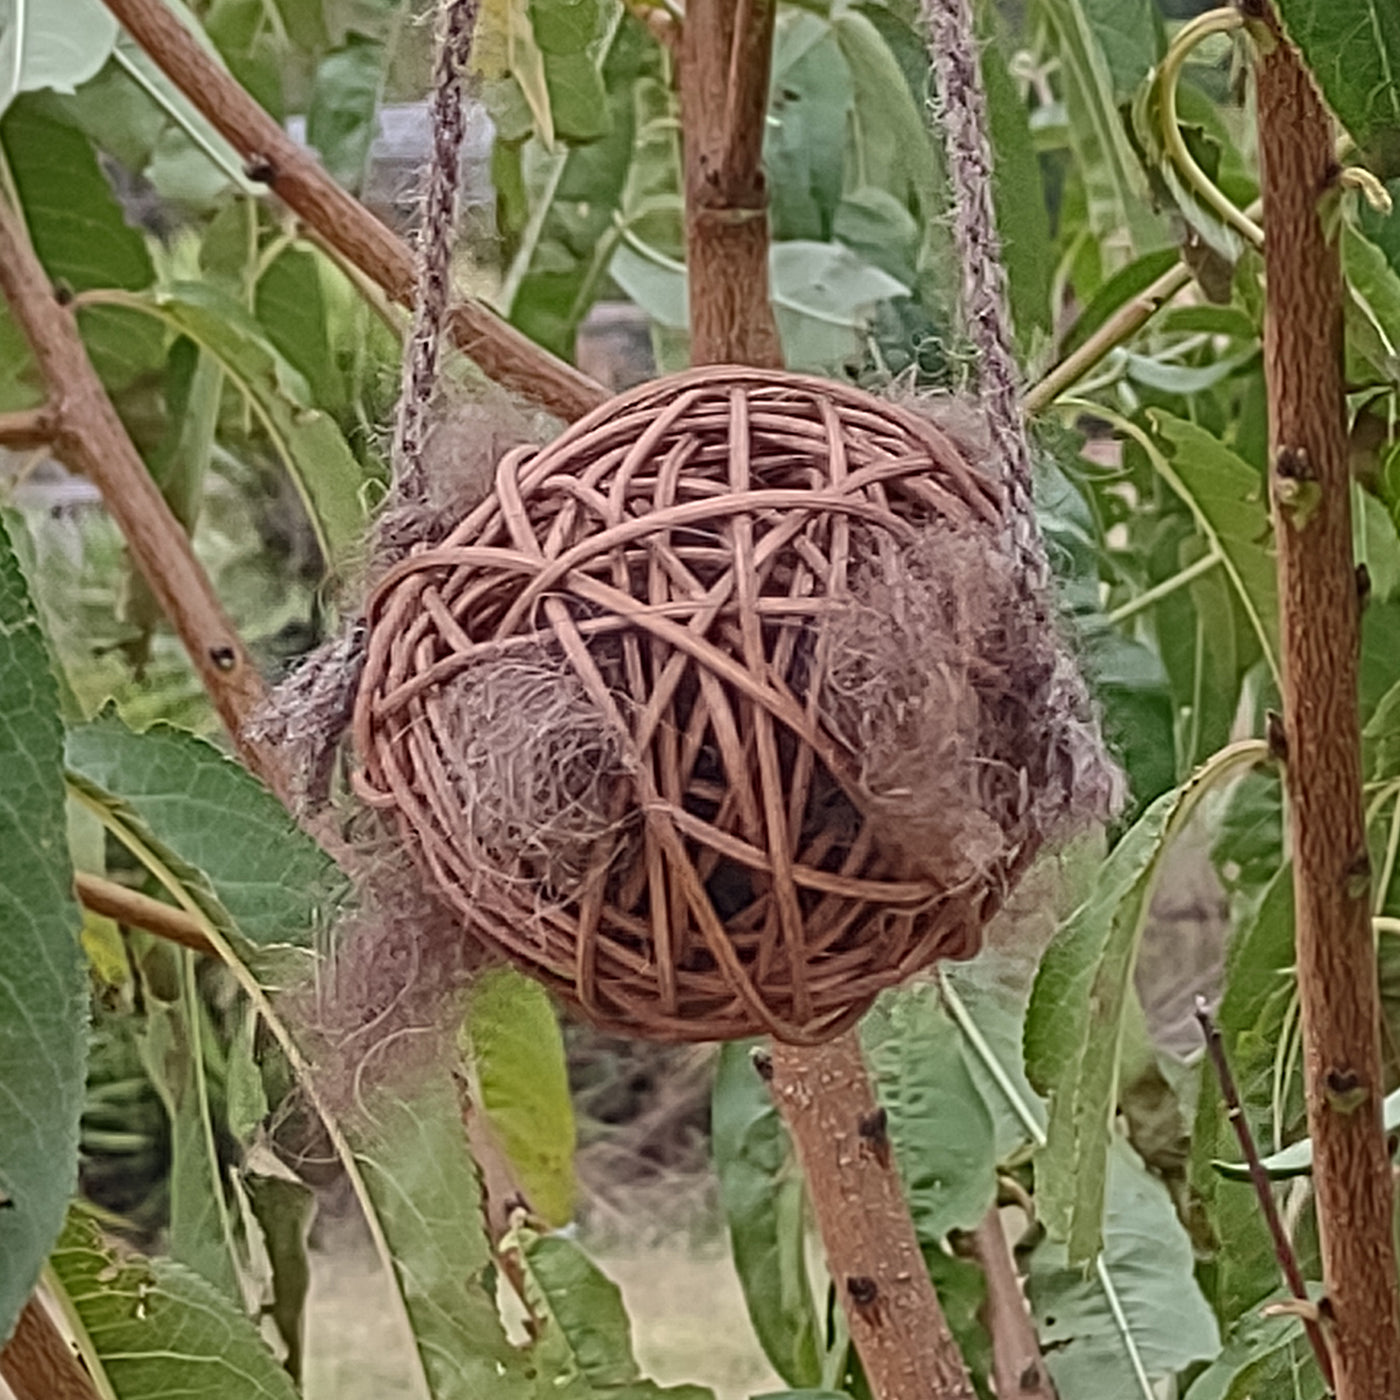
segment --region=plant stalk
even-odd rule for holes
[[[1265,371],[1269,404],[1270,477],[1281,599],[1285,766],[1296,898],[1296,947],[1309,1127],[1314,1145],[1314,1177],[1337,1395],[1342,1400],[1400,1395],[1400,1304],[1392,1230],[1393,1179],[1383,1128],[1378,986],[1369,905],[1371,875],[1363,814],[1358,703],[1360,608],[1353,553],[1343,374],[1343,283],[1338,245],[1326,223],[1326,210],[1338,197],[1338,173],[1329,115],[1300,57],[1261,4],[1249,7],[1257,46],[1258,133],[1266,238]]]

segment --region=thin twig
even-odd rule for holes
[[[100,1400],[99,1394],[87,1372],[55,1324],[37,1294],[26,1303],[11,1338],[0,1353],[0,1375],[16,1400]]]
[[[216,956],[216,950],[210,945],[199,924],[179,909],[112,881],[86,872],[76,872],[74,879],[75,891],[80,902],[86,909],[130,927],[137,928],[196,952]]]
[[[0,414],[0,448],[24,450],[51,445],[57,435],[58,416],[50,405],[33,409]]]
[[[162,0],[104,0],[107,6],[161,70],[245,160],[248,176],[266,184],[311,228],[369,276],[395,301],[411,306],[415,284],[414,260],[406,244],[328,176],[310,152],[297,145],[287,134],[199,43]],[[580,417],[606,400],[607,391],[569,365],[541,348],[481,303],[467,299],[455,306],[450,326],[457,345],[493,379],[568,420]]]
[[[1205,998],[1197,996],[1194,1015],[1202,1029],[1209,1057],[1217,1077],[1229,1119],[1248,1167],[1249,1177],[1267,1224],[1280,1268],[1289,1289],[1295,1298],[1307,1301],[1309,1296],[1297,1256],[1280,1215],[1270,1179],[1262,1161],[1244,1110],[1223,1043],[1223,1038],[1209,1011]],[[1330,1390],[1332,1386],[1331,1358],[1319,1322],[1304,1317],[1304,1326],[1321,1370]]]
[[[276,788],[280,775],[272,752],[242,737],[243,723],[265,694],[261,677],[194,554],[189,537],[160,492],[112,406],[88,358],[70,309],[60,303],[13,210],[0,200],[0,291],[30,344],[53,405],[53,450],[58,458],[96,485],[125,539],[132,558],[181,639],[219,715],[249,767]]]

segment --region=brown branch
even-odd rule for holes
[[[163,72],[244,159],[250,177],[265,183],[308,225],[402,305],[411,306],[415,287],[415,263],[407,245],[326,174],[311,153],[298,145],[195,39],[161,0],[103,0],[114,15]],[[469,299],[455,306],[450,324],[455,343],[490,377],[568,421],[580,417],[606,400],[607,391],[571,366],[542,349],[484,305]]]
[[[52,407],[46,405],[35,409],[0,414],[0,447],[21,450],[50,446],[53,442],[57,431],[57,416]]]
[[[52,401],[54,454],[97,487],[123,535],[134,562],[181,639],[215,707],[247,764],[276,787],[277,765],[270,752],[241,738],[243,723],[264,694],[262,681],[242,642],[218,600],[184,530],[160,492],[126,432],[89,360],[71,311],[59,302],[12,209],[0,202],[0,291],[30,344]]]
[[[130,927],[141,929],[163,939],[205,955],[217,956],[217,951],[210,943],[197,921],[181,910],[110,880],[82,871],[75,872],[74,885],[78,899],[86,909]]]
[[[1269,451],[1281,603],[1286,778],[1294,872],[1297,961],[1308,1112],[1325,1285],[1333,1317],[1332,1352],[1338,1400],[1400,1395],[1400,1305],[1392,1231],[1393,1180],[1383,1125],[1377,972],[1369,915],[1370,872],[1362,799],[1358,703],[1359,603],[1353,556],[1343,377],[1343,285],[1338,248],[1324,221],[1326,203],[1336,197],[1338,171],[1329,116],[1301,59],[1260,5],[1256,5],[1258,132],[1266,237],[1265,371],[1270,413]]]
[[[857,1037],[851,1032],[816,1048],[775,1045],[771,1056],[772,1089],[795,1145],[839,1300],[875,1400],[971,1400],[975,1394],[960,1352],[946,1322],[926,1268]]]
[[[0,1374],[16,1400],[100,1400],[97,1388],[76,1354],[62,1335],[39,1298],[35,1296],[26,1303],[13,1334],[0,1353]]]
[[[1205,999],[1197,996],[1195,1015],[1205,1038],[1207,1049],[1236,1138],[1245,1158],[1251,1183],[1268,1227],[1282,1274],[1292,1295],[1305,1303],[1309,1297],[1297,1256],[1280,1214],[1271,1181],[1262,1161],[1242,1104],[1220,1032],[1209,1012]],[[1305,1330],[1329,1389],[1333,1386],[1331,1360],[1320,1324],[1316,1319],[1304,1318]]]
[[[690,0],[682,28],[679,79],[683,123],[691,364],[730,363],[782,367],[782,352],[769,292],[767,193],[762,170],[762,148],[776,0]]]
[[[984,1322],[992,1343],[995,1390],[998,1397],[1018,1397],[1022,1400],[1057,1400],[1057,1393],[1044,1362],[1040,1345],[996,1206],[969,1236],[971,1251],[983,1270],[987,1288]]]

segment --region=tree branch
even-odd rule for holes
[[[57,416],[50,405],[34,409],[0,414],[0,447],[21,450],[44,447],[52,444],[57,432]]]
[[[1369,916],[1370,869],[1362,800],[1358,683],[1360,610],[1353,554],[1343,375],[1343,285],[1338,246],[1324,221],[1327,202],[1336,198],[1338,174],[1330,118],[1298,54],[1259,2],[1250,25],[1257,41],[1258,134],[1266,236],[1265,372],[1269,406],[1270,479],[1280,584],[1287,791],[1296,905],[1296,947],[1308,1112],[1325,1283],[1334,1319],[1332,1352],[1338,1400],[1400,1395],[1400,1307],[1392,1231],[1393,1179],[1383,1126],[1377,970]]]
[[[216,709],[247,764],[266,781],[280,790],[278,767],[272,752],[242,738],[243,723],[265,694],[261,676],[217,598],[185,532],[161,494],[125,430],[88,359],[72,313],[56,299],[47,276],[24,235],[14,211],[0,201],[0,291],[30,343],[52,402],[54,454],[95,484],[122,533],[136,565],[182,641]]]
[[[183,911],[105,878],[79,871],[75,872],[74,885],[78,899],[86,909],[131,927],[139,928],[156,936],[205,955],[217,956],[198,923]]]
[[[399,303],[411,307],[415,285],[415,265],[408,246],[325,173],[311,153],[298,145],[194,38],[162,0],[104,0],[108,8],[165,74],[244,159],[249,176],[265,183],[309,226]],[[582,416],[606,400],[607,391],[568,364],[542,349],[488,308],[470,298],[455,306],[450,324],[454,342],[493,379],[568,421]]]
[[[771,1058],[772,1090],[798,1152],[834,1284],[875,1400],[973,1400],[974,1392],[963,1359],[946,1322],[925,1265],[878,1106],[855,1033],[851,1031],[818,1048],[774,1045]]]
[[[769,231],[762,155],[776,0],[689,0],[681,33],[679,81],[683,121],[691,364],[732,363],[778,368],[784,363],[769,292]]]
[[[13,1334],[0,1353],[0,1375],[16,1400],[100,1400],[97,1389],[88,1373],[53,1321],[37,1294],[26,1303]]]
[[[996,1205],[968,1237],[973,1255],[983,1270],[987,1291],[983,1319],[992,1342],[995,1389],[998,1397],[1017,1397],[1021,1400],[1057,1400],[1057,1393],[1044,1362],[1038,1339]]]

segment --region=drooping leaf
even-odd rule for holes
[[[41,95],[31,94],[16,100],[0,123],[0,138],[34,248],[53,282],[76,292],[109,287],[135,292],[150,286],[155,272],[141,232],[128,223],[99,165],[91,143],[81,131],[46,113]],[[106,306],[83,309],[79,324],[94,365],[109,388],[120,388],[139,374],[157,368],[164,358],[164,332],[124,309]]]
[[[0,7],[0,115],[19,92],[49,89],[67,93],[96,74],[106,61],[118,33],[115,18],[98,0],[6,0]]]
[[[83,1103],[86,1054],[86,974],[78,940],[81,918],[72,893],[62,774],[62,733],[56,686],[39,623],[4,524],[0,518],[0,773],[0,928],[4,946],[4,975],[0,977],[0,1199],[0,1339],[8,1337],[62,1226],[68,1199],[76,1184],[79,1123]]]
[[[158,843],[207,878],[210,893],[225,907],[243,936],[258,944],[289,943],[307,945],[326,912],[347,895],[343,877],[322,850],[296,826],[280,803],[243,767],[205,741],[169,725],[159,725],[137,735],[110,712],[68,733],[67,764],[80,778],[124,802]]]
[[[1289,36],[1301,51],[1333,110],[1384,178],[1400,174],[1400,35],[1400,9],[1384,0],[1280,0],[1278,11]]]
[[[239,1301],[235,1245],[213,1126],[214,1109],[211,1102],[200,1022],[203,1010],[195,992],[193,953],[180,949],[172,954],[178,981],[178,996],[169,1002],[159,1000],[149,989],[141,1036],[142,1060],[166,1109],[171,1135],[169,1254],[174,1261],[190,1268],[232,1301]]]
[[[749,1044],[729,1043],[721,1050],[712,1098],[712,1151],[736,1267],[756,1334],[775,1370],[792,1386],[817,1386],[821,1379],[820,1331],[804,1256],[803,1185],[789,1139],[770,1094],[751,1063]]]
[[[442,1072],[408,1094],[380,1091],[368,1098],[365,1113],[347,1127],[369,1196],[388,1242],[418,1351],[434,1400],[522,1399],[531,1393],[523,1358],[509,1345],[495,1305],[493,1252],[486,1233],[479,1178],[467,1147],[458,1095],[448,1075]]]
[[[1197,1361],[1214,1359],[1221,1346],[1216,1322],[1193,1277],[1194,1257],[1191,1242],[1177,1217],[1167,1189],[1120,1139],[1110,1153],[1101,1263],[1121,1307],[1122,1325],[1108,1299],[1100,1274],[1072,1265],[1063,1246],[1047,1239],[1032,1254],[1027,1289],[1046,1360],[1061,1395],[1069,1397],[1141,1395],[1128,1348],[1129,1339],[1149,1379],[1159,1380]]]
[[[1261,1317],[1256,1312],[1241,1316],[1219,1356],[1195,1380],[1185,1394],[1185,1400],[1316,1400],[1322,1400],[1329,1393],[1300,1320],[1290,1316]]]
[[[969,1069],[962,1035],[927,987],[906,989],[882,1000],[862,1022],[862,1038],[880,1102],[888,1112],[890,1137],[922,1244],[936,1247],[950,1229],[973,1229],[983,1218],[997,1195],[994,1119]]]
[[[1086,185],[1090,228],[1095,235],[1121,243],[1127,233],[1127,255],[1141,254],[1167,243],[1164,225],[1151,211],[1146,177],[1134,151],[1120,107],[1144,53],[1143,44],[1160,44],[1160,22],[1153,18],[1131,35],[1119,20],[1148,8],[1136,0],[1038,0],[1038,8],[1053,28],[1064,69],[1065,100],[1079,172]],[[1106,38],[1113,49],[1112,60],[1104,44]]]
[[[473,1068],[478,1105],[514,1168],[533,1213],[553,1226],[563,1226],[572,1218],[575,1186],[573,1170],[575,1126],[562,1038],[554,1008],[542,986],[513,970],[501,968],[484,975],[473,988],[462,1034],[466,1055]]]
[[[361,491],[365,475],[334,420],[314,405],[306,380],[278,351],[262,328],[232,296],[210,283],[183,282],[145,293],[110,297],[124,309],[128,307],[154,317],[210,352],[218,361],[231,385],[245,397],[295,484],[330,568],[343,570],[361,545],[368,513]]]
[[[1039,335],[1048,334],[1051,328],[1050,291],[1055,258],[1039,161],[1030,132],[1026,106],[1009,71],[999,35],[988,33],[994,26],[993,6],[984,3],[979,10],[983,34],[982,69],[986,91],[991,143],[994,154],[994,200],[1003,264],[1006,269],[1010,312],[1020,347],[1028,352]]]
[[[1270,545],[1270,523],[1259,474],[1203,428],[1163,411],[1153,410],[1149,415],[1156,433],[1167,443],[1172,479],[1168,482],[1187,502],[1203,534],[1221,553],[1227,573],[1275,674],[1278,670],[1279,643],[1276,571]]]
[[[1262,743],[1247,742],[1223,751],[1183,786],[1159,798],[1119,842],[1102,867],[1093,892],[1061,928],[1042,959],[1025,1027],[1026,1063],[1032,1083],[1050,1098],[1049,1145],[1037,1160],[1037,1203],[1053,1235],[1067,1241],[1069,1262],[1077,1266],[1093,1260],[1101,1245],[1107,1175],[1123,1029],[1133,993],[1132,973],[1156,878],[1169,841],[1209,789],[1253,767],[1265,753]]]
[[[286,1370],[298,1382],[302,1374],[305,1308],[311,1282],[307,1238],[316,1209],[316,1197],[308,1186],[280,1172],[261,1174],[250,1171],[243,1174],[242,1181],[264,1241],[272,1276],[272,1300],[267,1310],[287,1350]]]
[[[254,1323],[229,1299],[187,1267],[167,1260],[150,1260],[105,1246],[95,1223],[75,1209],[51,1258],[52,1275],[82,1327],[84,1360],[102,1380],[104,1392],[128,1400],[196,1394],[204,1400],[297,1400],[292,1380],[263,1341]]]
[[[385,58],[382,44],[367,36],[352,31],[344,46],[326,55],[317,66],[307,118],[307,142],[315,148],[327,170],[339,183],[354,191],[360,187],[373,137]]]
[[[692,1385],[663,1387],[642,1377],[631,1345],[631,1324],[618,1289],[574,1242],[558,1235],[540,1235],[528,1229],[517,1229],[502,1242],[502,1248],[517,1251],[524,1269],[526,1294],[543,1328],[535,1343],[536,1358],[547,1380],[543,1383],[554,1393],[587,1400],[715,1400],[710,1389]]]

